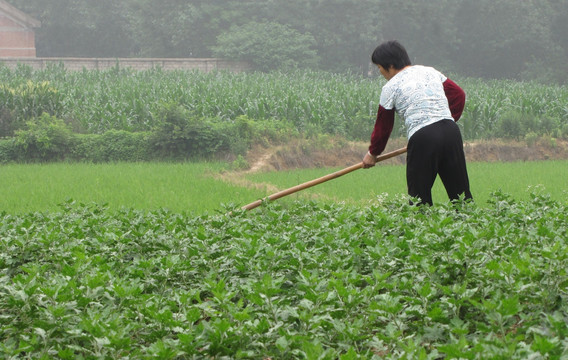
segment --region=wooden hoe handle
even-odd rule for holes
[[[247,210],[251,210],[261,205],[265,200],[274,200],[322,183],[331,180],[359,169],[363,167],[363,162],[362,162],[336,172],[324,176],[292,187],[273,194],[244,206],[240,209]],[[402,148],[376,157],[376,161],[379,162],[402,154],[407,151],[407,147]]]

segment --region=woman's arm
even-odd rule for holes
[[[462,114],[465,104],[466,95],[462,88],[460,87],[454,82],[448,78],[443,84],[445,94],[448,100],[449,106],[452,116],[456,122],[459,120]]]
[[[369,147],[369,153],[374,156],[380,155],[384,151],[389,137],[392,131],[394,125],[395,113],[395,109],[388,110],[380,105],[377,114],[377,118],[375,124],[374,129],[371,136],[371,143]]]

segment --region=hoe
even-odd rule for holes
[[[280,198],[305,189],[339,177],[359,169],[363,167],[363,163],[361,162],[336,172],[327,175],[281,191],[273,194],[244,206],[240,209],[246,210],[250,210],[260,206],[264,202],[268,200],[275,200]],[[408,148],[404,147],[397,150],[381,155],[377,156],[376,160],[379,162],[397,156],[406,152]]]

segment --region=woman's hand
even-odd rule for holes
[[[371,152],[367,152],[363,159],[363,168],[370,168],[376,165],[376,157],[371,154],[369,153]]]

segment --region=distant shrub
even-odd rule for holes
[[[247,161],[242,155],[238,155],[236,159],[231,163],[231,169],[236,170],[245,170],[250,168],[250,164]]]
[[[143,132],[132,132],[124,130],[109,130],[101,134],[76,134],[72,132],[70,126],[60,119],[46,114],[26,122],[24,128],[15,132],[15,136],[3,141],[0,156],[0,162],[55,161],[65,160],[97,162],[204,159],[213,158],[232,159],[236,156],[244,156],[254,143],[269,144],[285,141],[295,134],[293,126],[289,123],[274,121],[254,121],[243,115],[238,117],[233,121],[218,119],[206,119],[193,116],[185,109],[176,105],[163,107],[161,122],[153,131]]]
[[[542,116],[538,125],[538,127],[543,134],[554,134],[555,130],[561,128],[561,123],[559,119],[554,117],[548,116]]]
[[[10,138],[12,139],[0,139],[0,164],[15,161],[16,159],[17,151],[14,139]]]
[[[67,125],[60,119],[43,112],[41,116],[32,119],[26,122],[24,129],[15,131],[15,144],[25,160],[34,161],[42,161],[63,160],[66,156],[73,145],[74,139],[74,135]]]
[[[152,146],[158,155],[164,158],[177,159],[184,159],[201,158],[209,156],[220,150],[228,150],[227,136],[214,126],[211,120],[196,117],[191,115],[189,111],[178,105],[173,104],[164,106],[161,112],[161,121],[157,128],[152,135],[150,141]]]
[[[214,125],[216,130],[225,135],[225,141],[226,151],[227,151],[235,155],[245,155],[254,140],[258,140],[262,138],[263,126],[261,122],[256,122],[250,119],[246,116],[242,115],[237,117],[234,121],[226,122],[228,121],[219,122]]]
[[[568,139],[568,122],[566,122],[561,128],[557,129],[557,135],[559,138]]]
[[[535,134],[539,136],[546,135],[557,135],[559,129],[561,129],[560,122],[557,118],[545,115],[530,114],[516,110],[509,110],[500,115],[496,123],[495,137],[518,139],[526,138],[528,136],[533,138]]]
[[[14,112],[6,107],[1,105],[0,106],[0,138],[13,136],[15,129],[20,127],[14,119]]]
[[[73,150],[73,158],[80,161],[101,162],[131,161],[130,162],[151,160],[153,157],[150,147],[149,139],[151,134],[147,132],[130,132],[122,130],[110,130],[100,135],[90,134],[78,135],[76,144]]]
[[[534,132],[530,132],[525,135],[525,140],[528,146],[531,147],[535,145],[537,140],[538,140],[538,135]]]
[[[519,139],[522,134],[521,124],[519,120],[513,117],[509,114],[500,118],[497,123],[497,132],[496,130],[497,137],[510,138]]]

